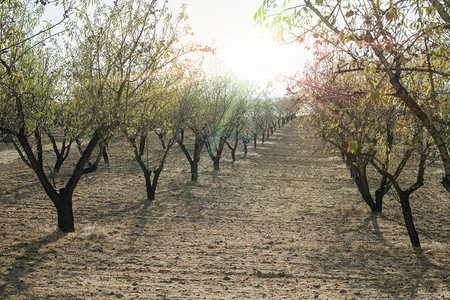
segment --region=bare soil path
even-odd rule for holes
[[[385,211],[381,216],[373,216],[361,200],[345,166],[336,155],[328,153],[314,153],[309,144],[315,141],[294,121],[277,131],[265,144],[233,164],[228,156],[224,158],[219,174],[212,173],[212,162],[204,156],[197,186],[188,184],[188,165],[178,148],[173,152],[161,179],[156,202],[145,202],[144,181],[131,157],[123,154],[119,144],[112,147],[110,155],[111,165],[85,177],[77,189],[74,198],[76,233],[64,235],[55,231],[56,215],[50,201],[46,197],[33,174],[16,157],[0,162],[0,299],[96,299],[137,298],[146,299],[450,299],[450,200],[436,179],[412,197],[413,211],[424,249],[423,253],[416,253],[411,249],[401,215],[400,207],[393,196],[386,198]],[[437,178],[440,174],[438,168],[429,172]]]

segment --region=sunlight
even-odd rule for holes
[[[282,75],[291,75],[302,70],[308,55],[299,45],[287,45],[279,46],[265,40],[253,38],[245,42],[225,47],[220,55],[226,67],[242,79],[253,81],[260,85],[264,85],[271,80],[282,79]]]

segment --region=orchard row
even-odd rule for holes
[[[293,77],[290,89],[292,93],[303,100],[308,109],[311,129],[331,147],[340,151],[364,200],[374,214],[382,211],[383,197],[393,189],[399,200],[408,232],[413,246],[421,247],[413,221],[409,197],[424,184],[426,167],[440,160],[444,173],[442,185],[450,193],[450,63],[448,59],[450,55],[450,25],[449,4],[445,1],[404,0],[396,1],[323,1],[272,1],[264,0],[255,17],[259,22],[270,24],[285,42],[299,42],[314,51],[315,59],[303,74]],[[379,177],[375,188],[370,179]]]
[[[295,106],[288,98],[273,98],[267,89],[262,89],[221,72],[206,71],[215,49],[193,44],[186,39],[190,34],[184,11],[175,16],[168,10],[166,1],[115,1],[111,6],[96,4],[93,11],[88,2],[81,2],[74,8],[68,0],[58,4],[65,9],[60,22],[43,28],[40,21],[46,1],[35,3],[11,0],[1,2],[2,20],[0,54],[1,70],[0,105],[0,132],[5,140],[13,144],[25,164],[35,172],[43,188],[57,210],[59,229],[65,232],[74,231],[72,195],[83,175],[95,171],[102,156],[106,159],[108,143],[115,134],[123,136],[144,175],[148,201],[155,198],[157,184],[168,154],[174,145],[180,146],[191,168],[191,181],[197,181],[200,156],[204,148],[212,160],[215,170],[219,170],[221,156],[225,146],[230,147],[234,159],[238,141],[242,140],[246,154],[248,144],[271,133],[295,114]],[[159,152],[149,163],[146,151],[151,134],[156,134]],[[68,166],[71,150],[76,145],[80,153],[73,166]],[[60,175],[59,170],[63,167],[72,171],[67,178]],[[193,149],[185,139],[186,132],[195,139]],[[46,154],[43,145],[50,141],[53,154]]]

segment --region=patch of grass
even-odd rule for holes
[[[90,224],[92,225],[87,225],[79,229],[80,230],[74,234],[77,235],[77,236],[91,240],[96,240],[105,238],[107,236],[107,232],[104,228],[100,226],[95,224]]]

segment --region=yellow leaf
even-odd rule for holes
[[[350,153],[351,153],[355,154],[357,151],[358,145],[357,141],[352,140],[350,143],[349,143],[347,152]]]

